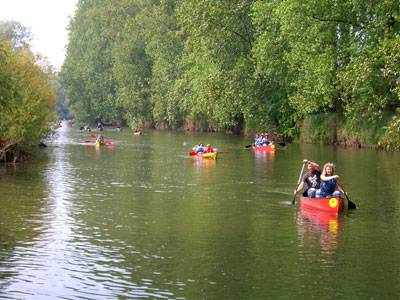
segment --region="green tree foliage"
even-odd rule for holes
[[[345,109],[347,118],[353,128],[357,128],[360,121],[375,124],[379,124],[388,112],[394,113],[395,109],[400,105],[397,91],[399,82],[393,79],[393,71],[399,68],[399,61],[396,62],[396,44],[398,47],[399,15],[399,5],[398,1],[382,1],[382,3],[360,3],[353,1],[353,9],[358,18],[354,16],[352,40],[352,50],[349,55],[351,59],[345,67],[341,76]]]
[[[181,99],[176,91],[174,87],[175,83],[180,77],[182,72],[180,63],[181,55],[183,48],[183,37],[179,34],[180,28],[177,22],[175,1],[168,0],[164,0],[151,6],[150,13],[146,13],[142,14],[142,19],[146,24],[144,35],[146,42],[146,53],[152,61],[152,75],[149,81],[151,98],[154,104],[153,111],[153,116],[155,124],[159,126],[163,125],[169,128],[174,128],[181,127],[187,113],[181,103]]]
[[[26,153],[33,146],[38,144],[41,138],[47,136],[50,132],[50,122],[56,120],[56,115],[52,112],[55,106],[56,100],[56,91],[44,73],[36,63],[34,55],[28,50],[13,50],[10,43],[0,43],[0,87],[1,91],[0,96],[0,160],[16,160],[21,158],[21,153]]]
[[[110,120],[120,118],[118,108],[115,104],[115,79],[113,75],[112,47],[115,36],[111,29],[114,16],[112,8],[105,1],[93,0],[86,1],[80,0],[74,18],[70,23],[69,43],[67,49],[67,54],[60,77],[64,87],[67,93],[70,104],[81,120],[92,122],[99,120]]]
[[[115,1],[114,5],[120,13],[118,17],[122,25],[118,33],[118,42],[114,46],[113,52],[115,60],[113,71],[117,84],[117,95],[116,99],[118,104],[122,105],[125,110],[125,117],[131,125],[136,124],[140,121],[148,120],[152,123],[152,103],[150,98],[149,83],[151,76],[152,61],[146,53],[146,45],[148,41],[145,38],[146,24],[142,19],[142,12],[148,8],[146,1]]]
[[[388,114],[399,105],[395,87],[399,84],[385,75],[389,63],[386,58],[391,57],[395,48],[386,46],[398,40],[399,22],[399,1],[372,2],[358,1],[325,1],[277,0],[275,1],[260,1],[255,5],[254,18],[257,27],[260,31],[255,52],[257,63],[261,73],[266,76],[272,75],[270,81],[279,80],[280,85],[276,85],[283,95],[287,96],[294,111],[292,115],[299,125],[310,114],[332,113],[346,116],[347,127],[355,132],[360,129],[360,121],[367,122],[372,126],[379,126]],[[276,58],[279,63],[275,64],[272,58]],[[392,70],[399,66],[393,65]]]
[[[284,34],[284,17],[280,11],[285,7],[280,1],[255,1],[252,8],[252,18],[256,32],[256,39],[254,43],[253,52],[257,68],[257,72],[262,76],[264,83],[264,93],[269,96],[270,101],[262,106],[264,110],[253,110],[253,114],[258,113],[259,125],[256,127],[262,127],[267,125],[262,122],[266,110],[278,126],[277,131],[285,136],[294,137],[298,134],[298,127],[295,126],[295,118],[300,119],[298,110],[289,106],[289,96],[293,94],[295,90],[293,83],[295,79],[288,56],[291,51],[289,34]]]
[[[204,130],[273,130],[284,137],[301,138],[303,130],[311,130],[303,124],[313,124],[307,121],[324,119],[333,127],[328,135],[318,134],[316,139],[332,142],[347,135],[337,132],[345,129],[358,136],[360,130],[373,131],[373,144],[381,137],[390,135],[396,120],[395,110],[399,107],[399,1],[387,0],[377,1],[345,0],[290,0],[186,1],[164,0],[80,0],[76,14],[70,25],[70,40],[63,72],[63,79],[69,100],[79,117],[91,120],[119,115],[134,124],[141,122],[166,128],[180,128],[192,123],[193,127]]]
[[[200,120],[214,128],[229,129],[242,127],[245,118],[253,118],[259,107],[269,102],[268,96],[263,91],[263,81],[257,70],[252,52],[254,40],[254,29],[250,16],[252,1],[190,1],[183,1],[179,7],[179,21],[186,39],[184,52],[182,56],[182,62],[185,69],[183,75],[178,81],[177,87],[181,87],[181,94],[183,98],[183,105],[189,109],[191,118],[195,120]],[[269,115],[262,116],[268,119]]]

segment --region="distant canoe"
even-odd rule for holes
[[[138,132],[134,132],[134,135],[142,135],[142,132],[140,131]]]
[[[97,141],[95,142],[97,146],[101,146],[105,145],[105,142],[99,142]]]
[[[317,198],[310,198],[302,196],[300,198],[300,207],[309,209],[322,212],[333,214],[337,214],[342,211],[343,211],[345,207],[345,203],[343,198],[339,197]]]
[[[275,151],[275,144],[270,145],[257,147],[254,146],[252,147],[254,151]]]
[[[122,128],[121,127],[117,127],[116,130],[117,131],[122,131]]]

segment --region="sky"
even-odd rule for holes
[[[66,28],[69,24],[70,17],[73,17],[78,0],[0,0],[0,21],[14,20],[29,28],[35,38],[30,43],[32,46],[31,50],[36,53],[38,52],[47,57],[51,64],[58,69],[60,68],[63,63],[65,55],[65,47],[68,42],[68,32]]]

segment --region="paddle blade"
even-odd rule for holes
[[[113,145],[114,143],[115,142],[108,141],[107,144],[109,145]]]
[[[87,143],[91,143],[92,142],[88,140],[84,141]]]
[[[193,145],[187,142],[184,142],[184,146],[191,146]]]
[[[93,138],[95,138],[97,137],[93,135],[93,134],[89,135]]]
[[[246,149],[247,149],[253,146],[251,145],[247,145],[243,147]]]
[[[286,146],[286,143],[280,143],[278,144],[284,147]]]
[[[191,156],[193,156],[197,155],[197,152],[189,152],[190,157]]]
[[[348,209],[356,209],[356,205],[352,202],[351,202],[346,194],[345,195],[348,201]]]

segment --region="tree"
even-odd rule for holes
[[[253,112],[260,102],[265,103],[269,101],[268,96],[263,93],[263,80],[257,70],[252,52],[254,40],[254,30],[250,16],[252,1],[185,1],[180,3],[179,10],[179,22],[186,40],[182,63],[185,69],[183,76],[176,83],[181,92],[181,96],[184,100],[183,105],[190,109],[191,119],[197,120],[214,128],[230,129],[243,127],[244,118],[254,118]]]
[[[30,30],[31,29],[24,26],[19,22],[12,20],[7,21],[0,21],[0,41],[7,41],[11,43],[15,49],[24,49],[29,48],[29,42],[33,39],[33,35]]]
[[[116,83],[113,75],[113,60],[112,56],[113,40],[115,36],[111,29],[110,25],[114,17],[112,5],[103,1],[95,0],[80,0],[74,18],[71,20],[69,28],[69,42],[65,61],[60,76],[61,81],[67,93],[70,104],[80,119],[91,122],[99,120],[106,120],[119,119],[121,114],[118,108],[115,104],[116,95],[115,90]]]
[[[9,44],[5,44],[0,44],[0,80],[6,83],[5,85],[1,84],[0,108],[0,160],[14,160],[21,159],[21,153],[27,153],[31,147],[38,144],[40,139],[48,135],[51,129],[49,124],[57,118],[53,111],[55,107],[56,97],[56,92],[50,81],[36,64],[35,57],[29,50],[19,51],[13,50]]]

